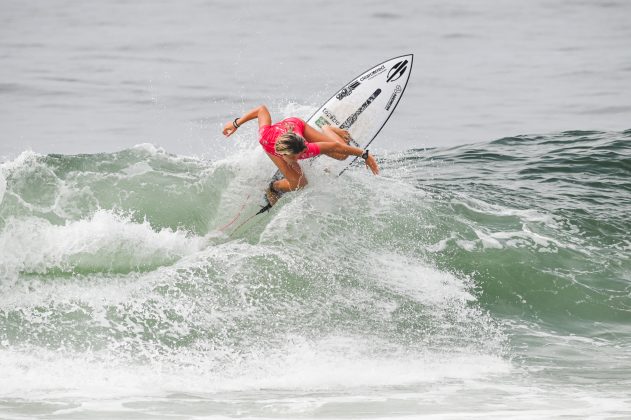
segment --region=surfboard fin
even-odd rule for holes
[[[272,206],[269,202],[268,204],[262,207],[255,215],[258,215],[270,210],[272,207]]]

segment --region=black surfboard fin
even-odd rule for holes
[[[269,203],[263,207],[255,214],[258,215],[265,212],[270,210],[272,207],[273,206]]]

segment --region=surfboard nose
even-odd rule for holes
[[[413,61],[414,55],[413,53],[409,53],[411,54],[402,55],[398,57],[396,57],[388,61],[401,60],[407,60],[410,65],[411,65]]]
[[[396,57],[388,61],[387,65],[388,69],[386,81],[388,82],[394,82],[402,78],[406,81],[409,76],[411,69],[413,58],[413,54],[408,54],[400,57]]]

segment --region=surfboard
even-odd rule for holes
[[[370,145],[389,119],[399,102],[405,90],[411,73],[413,54],[410,54],[389,59],[365,71],[347,83],[316,111],[306,122],[310,125],[319,129],[326,125],[332,125],[347,130],[359,147],[366,148]]]
[[[382,129],[396,108],[406,88],[411,72],[413,61],[413,54],[409,54],[392,58],[378,64],[363,72],[348,82],[324,103],[307,121],[309,125],[320,130],[326,125],[331,125],[349,131],[354,146],[367,149]],[[264,200],[268,203],[259,213],[269,210],[272,206],[266,196]],[[278,169],[271,180],[282,179],[282,174]],[[341,175],[358,158],[354,158],[339,174]]]

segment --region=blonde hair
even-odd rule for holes
[[[283,135],[279,136],[275,143],[275,152],[281,155],[299,154],[303,152],[306,148],[306,143],[304,138],[297,134],[293,132],[293,128],[289,127],[287,131]]]

